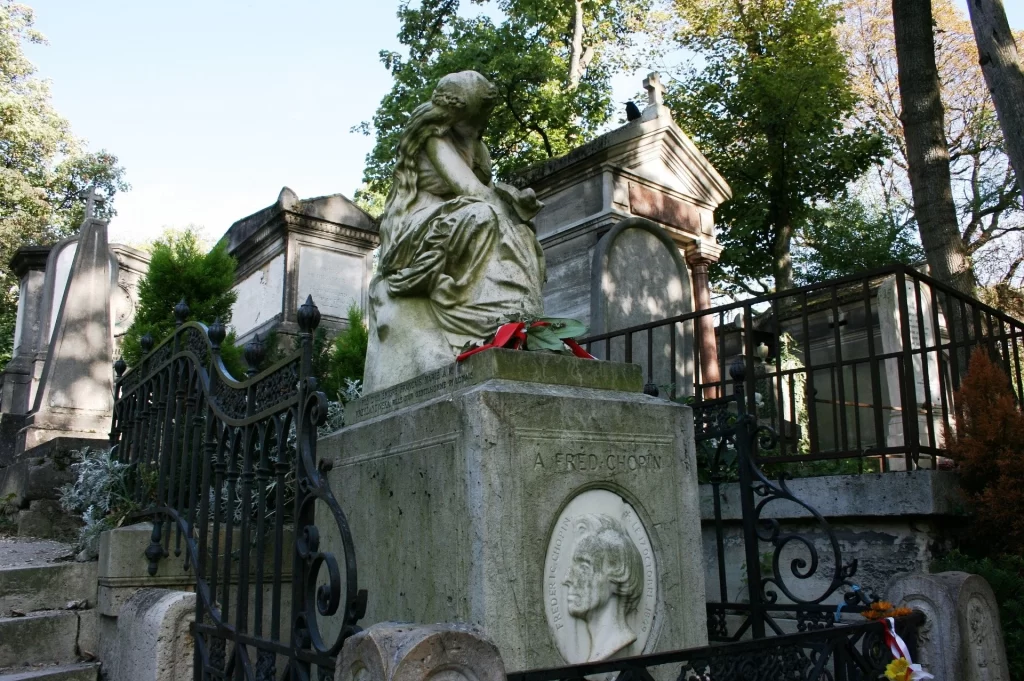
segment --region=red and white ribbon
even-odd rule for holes
[[[895,619],[891,617],[884,619],[885,626],[884,635],[886,644],[887,644],[894,659],[905,658],[908,664],[908,674],[905,681],[917,681],[935,678],[929,673],[925,672],[920,664],[914,664],[912,660],[908,647],[903,639],[896,633],[895,626]]]

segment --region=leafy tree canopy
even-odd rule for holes
[[[806,223],[801,231],[794,254],[797,283],[801,285],[854,274],[895,263],[912,264],[923,262],[925,254],[917,240],[915,223],[894,221],[885,209],[864,204],[860,200],[846,197],[826,206],[816,207],[809,211]]]
[[[932,16],[935,26],[935,55],[944,110],[945,136],[950,156],[951,184],[964,246],[973,259],[975,272],[983,285],[1021,286],[1024,260],[1024,206],[979,61],[974,34],[965,13],[950,0],[932,0]],[[896,217],[914,215],[899,89],[891,0],[845,0],[845,22],[839,29],[840,42],[848,58],[853,86],[859,100],[855,113],[857,120],[882,127],[892,155],[871,174],[872,183],[884,198],[888,211]],[[1024,38],[1024,32],[1015,32],[1019,44]]]
[[[123,337],[122,354],[128,365],[134,366],[142,357],[140,339],[147,333],[152,335],[155,345],[168,336],[175,327],[173,308],[183,298],[190,307],[190,319],[210,324],[217,318],[226,325],[231,321],[231,308],[237,296],[233,288],[236,265],[235,259],[228,254],[226,242],[222,241],[208,251],[196,231],[190,228],[182,232],[168,232],[153,244],[148,272],[139,285],[138,307],[135,318]],[[242,349],[234,347],[234,332],[222,343],[222,355],[227,366],[236,377],[243,377],[245,370],[241,357]]]
[[[851,123],[856,99],[849,81],[846,60],[837,42],[838,8],[828,0],[743,0],[727,3],[716,0],[677,0],[675,7],[684,23],[679,33],[680,45],[696,51],[700,62],[674,83],[666,100],[683,128],[731,185],[735,197],[715,212],[725,253],[714,274],[726,286],[755,294],[794,286],[792,251],[794,239],[807,227],[818,204],[837,201],[846,195],[847,185],[884,156],[884,140],[873,125]]]
[[[390,186],[395,150],[407,117],[416,106],[428,100],[439,79],[448,73],[472,69],[484,74],[499,90],[500,102],[491,120],[486,137],[498,176],[504,179],[523,167],[561,155],[592,138],[612,112],[610,79],[613,61],[624,62],[633,31],[643,17],[650,0],[600,0],[554,3],[543,0],[501,0],[496,6],[505,17],[497,22],[484,15],[469,18],[459,15],[459,0],[424,0],[415,8],[406,0],[400,6],[401,29],[398,36],[403,52],[383,50],[380,58],[395,78],[392,90],[384,97],[371,123],[363,123],[359,129],[376,137],[376,145],[368,156],[364,177],[370,189],[385,195]]]
[[[84,205],[78,196],[93,183],[107,200],[97,211],[102,218],[115,215],[112,198],[116,192],[129,189],[116,156],[105,151],[86,152],[82,141],[73,136],[69,122],[58,114],[52,107],[49,84],[37,76],[35,68],[23,53],[24,44],[45,44],[43,36],[33,28],[33,13],[28,7],[9,0],[0,0],[0,330],[0,363],[10,359],[19,283],[8,267],[15,251],[22,246],[48,244],[75,233],[82,222]]]

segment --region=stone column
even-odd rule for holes
[[[886,590],[886,600],[922,611],[927,617],[919,632],[917,657],[914,661],[922,664],[935,678],[962,681],[1002,681],[1010,678],[1005,648],[996,599],[990,586],[982,577],[962,572],[947,572],[936,574],[904,574],[893,579]]]
[[[698,317],[695,324],[695,340],[700,350],[700,383],[705,384],[703,397],[711,399],[719,396],[719,389],[717,385],[706,385],[719,382],[721,378],[713,315]],[[699,241],[687,249],[687,260],[690,267],[695,311],[708,310],[711,306],[708,267],[717,260],[721,252],[721,246]]]
[[[425,626],[410,624],[381,623],[362,631],[345,642],[336,667],[335,681],[421,681],[439,676],[448,681],[502,681],[506,678],[504,664],[496,646],[478,628],[460,624],[437,624]]]
[[[0,412],[14,414],[26,414],[31,408],[31,388],[34,356],[41,348],[41,328],[45,323],[44,319],[42,290],[44,283],[47,258],[51,247],[21,247],[16,253],[10,264],[12,271],[19,277],[20,283],[19,299],[12,358],[4,371],[2,379],[2,396],[0,400]]]

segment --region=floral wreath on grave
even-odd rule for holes
[[[501,324],[493,335],[481,344],[468,343],[456,360],[460,362],[473,355],[494,348],[534,351],[548,351],[565,354],[570,354],[583,359],[597,359],[579,344],[575,339],[585,334],[588,329],[583,323],[573,319],[539,317],[514,319]]]

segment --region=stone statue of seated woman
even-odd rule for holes
[[[442,77],[430,100],[414,110],[400,138],[392,188],[387,200],[380,228],[381,241],[378,268],[369,288],[369,340],[363,392],[374,392],[451,363],[466,343],[483,341],[504,321],[517,316],[536,317],[543,314],[542,288],[545,277],[543,252],[529,221],[542,208],[531,189],[523,191],[492,181],[490,155],[481,138],[497,99],[497,91],[479,72],[467,71]]]

